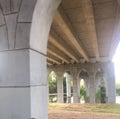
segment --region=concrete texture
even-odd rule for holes
[[[65,73],[66,81],[66,87],[67,99],[67,103],[71,103],[71,82],[72,78],[70,74],[69,73]]]
[[[16,51],[12,51],[0,52],[0,76],[1,76],[0,81],[0,83],[1,81],[0,86],[29,86],[30,84],[30,78],[29,65],[30,61],[29,56],[29,50],[20,50]]]
[[[27,49],[25,49],[23,50],[10,51],[2,52],[0,54],[0,70],[1,68],[0,74],[1,78],[0,79],[0,86],[21,86],[38,85],[46,85],[47,83],[47,76],[42,74],[47,71],[46,67],[43,67],[44,65],[46,66],[46,57],[42,55],[41,55],[37,52]]]
[[[1,75],[0,82],[1,82],[0,85],[0,102],[2,109],[2,111],[0,111],[1,118],[4,119],[22,119],[34,117],[37,119],[43,119],[43,118],[47,119],[47,110],[48,102],[47,104],[48,99],[47,98],[48,94],[47,80],[45,73],[41,73],[44,72],[46,72],[47,68],[42,66],[46,66],[45,57],[39,53],[28,49],[24,50],[20,50],[12,51],[1,52],[0,55],[0,77]],[[4,112],[8,112],[7,114]]]
[[[8,50],[9,47],[7,35],[7,27],[4,25],[0,27],[0,50]]]
[[[30,41],[29,37],[30,39],[29,33],[30,35],[30,31],[31,23],[18,23],[17,26],[16,33],[16,37],[15,48],[18,49],[25,48],[29,48],[29,41],[30,43],[29,39]]]
[[[49,32],[51,24],[53,20],[53,18],[55,14],[56,10],[58,7],[61,1],[62,0],[48,0],[46,1],[42,0],[38,0],[36,5],[35,8],[32,21],[30,38],[30,46],[31,48],[41,52],[41,53],[46,54],[47,48],[47,44]]]
[[[0,111],[0,119],[28,119],[32,118],[39,119],[47,119],[48,94],[47,83],[47,78],[46,73],[47,75],[46,58],[46,51],[49,31],[53,17],[58,6],[61,0],[0,0],[0,57],[0,106],[1,104]]]
[[[30,110],[31,108],[31,117],[30,115],[31,118],[40,119],[47,119],[48,117],[48,107],[47,109],[48,105],[48,92],[47,85],[39,85],[37,86],[31,86],[31,90],[30,91],[31,95],[30,100],[31,98],[31,103],[30,106],[31,104]]]
[[[59,103],[63,103],[63,74],[61,73],[56,73],[57,77],[57,102]]]
[[[8,32],[8,39],[9,45],[9,49],[14,49],[15,44],[15,40],[16,26],[17,18],[17,14],[14,14],[10,15],[6,15],[5,18],[7,26]]]
[[[2,14],[2,10],[0,8],[0,25],[4,25],[5,24],[4,15]]]
[[[27,23],[32,22],[32,19],[34,10],[36,3],[37,0],[23,0],[23,2],[21,3],[19,15],[18,20],[18,22],[24,22],[22,23],[27,22],[25,23],[29,22]],[[27,7],[27,11],[26,9]]]
[[[1,88],[0,86],[0,106],[1,104],[0,113],[1,119],[29,119],[31,115],[31,112],[30,107],[31,109],[30,100],[30,92],[31,92],[29,87],[7,87]]]
[[[29,64],[30,72],[30,80],[31,78],[30,84],[33,85],[46,85],[47,83],[47,77],[46,73],[47,73],[46,61],[46,57],[40,54],[39,53],[32,50],[30,50],[30,66]]]

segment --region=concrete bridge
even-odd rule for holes
[[[74,86],[74,102],[77,102],[77,86],[80,76],[80,71],[84,70],[84,74],[88,73],[88,79],[89,83],[88,90],[89,90],[90,102],[94,103],[94,99],[95,87],[99,85],[101,74],[104,78],[104,81],[107,88],[108,103],[115,103],[115,86],[114,69],[111,60],[116,48],[120,38],[119,34],[120,28],[120,11],[119,0],[51,0],[0,0],[0,119],[27,119],[31,118],[40,119],[47,119],[47,111],[48,105],[47,68],[48,66],[48,71],[55,69],[58,73],[58,82],[62,82],[61,78],[63,71],[69,71],[73,78]],[[63,92],[58,91],[59,96]],[[61,85],[60,86],[59,90],[62,90]],[[62,101],[62,98],[59,98],[59,101]]]

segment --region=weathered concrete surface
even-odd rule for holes
[[[47,79],[46,57],[46,53],[48,37],[49,31],[53,17],[58,6],[61,0],[0,0],[0,57],[0,106],[0,119],[28,119],[32,118],[39,119],[47,119],[48,98]]]
[[[42,55],[37,52],[30,50],[19,50],[17,51],[11,51],[1,52],[0,55],[0,77],[1,75],[0,82],[1,82],[0,85],[1,90],[0,91],[1,98],[0,99],[0,104],[2,108],[2,110],[0,112],[1,117],[4,119],[21,119],[30,118],[31,116],[36,118],[37,119],[47,118],[47,77],[41,72],[46,72],[46,67],[42,67],[45,65],[46,65],[45,58],[46,57]],[[6,115],[6,111],[8,112]],[[44,109],[44,113],[43,111]]]
[[[71,82],[72,78],[70,74],[66,72],[65,74],[66,80],[66,87],[67,99],[67,103],[71,103]]]
[[[63,74],[58,72],[56,72],[57,78],[57,102],[59,103],[63,103],[64,102],[63,99]]]

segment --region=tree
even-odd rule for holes
[[[57,93],[57,87],[56,80],[49,80],[49,93]]]
[[[103,86],[101,86],[100,89],[101,93],[100,98],[101,96],[101,103],[106,103],[106,88]]]
[[[80,91],[80,96],[86,97],[87,94],[85,89],[83,88],[81,88]]]
[[[57,93],[57,85],[56,76],[54,72],[52,71],[49,76],[49,93],[50,93],[49,97],[49,101],[52,102],[56,102],[57,100],[56,94],[53,93]]]
[[[81,87],[80,90],[80,98],[82,98],[85,102],[89,102],[89,96],[88,98],[87,93],[85,89],[86,88]]]
[[[57,85],[56,76],[55,72],[52,71],[49,76],[49,93],[57,93]]]
[[[95,101],[98,103],[100,103],[100,95],[101,93],[99,88],[96,92],[95,97]]]
[[[120,88],[117,88],[116,91],[116,93],[119,97],[120,95]]]
[[[101,87],[100,85],[95,95],[95,99],[97,103],[106,103],[106,90],[105,86],[102,85]]]
[[[67,99],[66,90],[66,78],[64,76],[63,81],[63,89],[64,97],[64,101],[65,103]]]

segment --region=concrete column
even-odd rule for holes
[[[61,73],[56,73],[57,75],[57,102],[59,103],[63,103],[63,74]]]
[[[107,69],[107,76],[108,80],[107,78],[108,84],[107,82],[108,86],[108,103],[115,103],[116,101],[116,93],[115,80],[114,67],[114,65],[111,61],[109,64],[108,62]]]
[[[77,81],[78,83],[77,77],[77,73],[76,72],[78,71],[74,70],[73,70],[72,74],[73,72],[73,103],[79,103],[80,101],[78,93],[78,86]]]
[[[78,76],[77,83],[77,87],[78,97],[79,99],[78,98],[80,104],[80,78]]]
[[[88,102],[92,103],[95,103],[95,75],[92,71],[89,75],[89,97],[90,101]]]
[[[79,102],[78,90],[77,83],[77,79],[73,79],[73,103],[79,103],[80,101]]]
[[[48,104],[49,102],[49,74],[50,74],[48,70],[47,72],[47,83],[48,95]]]
[[[32,50],[26,49],[24,50],[9,51],[1,52],[0,55],[0,106],[1,106],[0,110],[0,114],[2,119],[28,119],[33,117],[36,119],[47,119],[47,104],[48,106],[47,99],[47,85],[46,68],[46,57]]]
[[[71,103],[71,75],[67,73],[66,74],[66,85],[67,97],[67,103]]]
[[[39,119],[47,119],[48,100],[47,85],[46,56],[48,36],[51,24],[55,13],[61,1],[62,0],[12,0],[14,1],[6,0],[1,0],[0,3],[1,8],[0,11],[0,49],[0,119],[28,119],[32,118]]]

